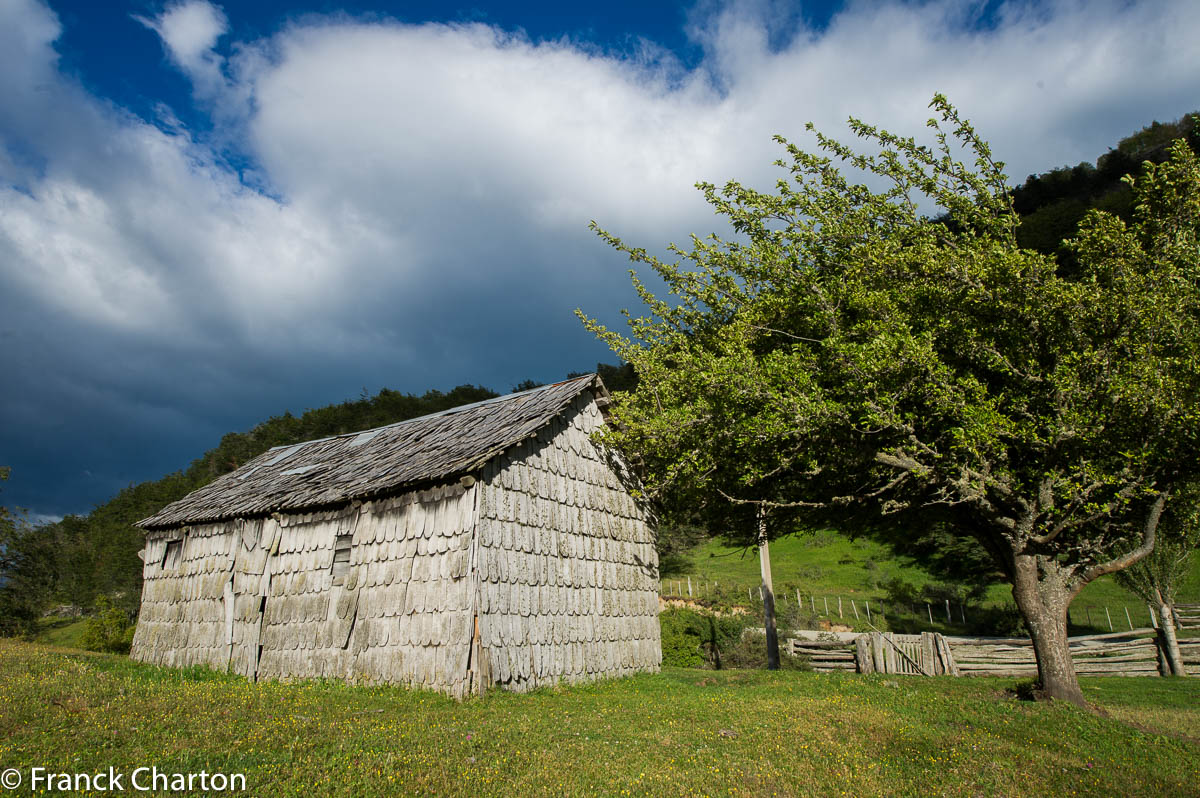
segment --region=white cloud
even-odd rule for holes
[[[158,33],[170,58],[193,82],[199,95],[212,96],[220,90],[224,83],[222,72],[224,59],[213,49],[219,40],[228,30],[228,21],[222,9],[204,0],[183,0],[169,4],[157,18],[134,16],[139,22]]]

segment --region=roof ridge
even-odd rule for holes
[[[522,391],[494,397],[399,421],[387,424],[289,444],[283,444],[269,448],[267,452],[294,448],[341,438],[350,437],[397,427],[429,419],[452,414],[534,393],[546,391],[571,382],[597,378],[598,374],[595,372]]]

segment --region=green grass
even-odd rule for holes
[[[38,641],[53,645],[71,648],[81,648],[81,639],[87,624],[87,617],[73,618],[65,618],[52,617],[43,619],[39,625],[36,637]]]
[[[797,588],[811,609],[811,596],[815,596],[819,616],[825,614],[825,599],[829,599],[834,620],[859,629],[866,629],[864,600],[871,603],[875,625],[887,629],[885,583],[898,577],[917,588],[940,582],[913,559],[896,555],[884,544],[865,538],[854,540],[828,530],[810,535],[785,537],[771,544],[772,573],[777,595],[781,597],[781,610],[794,605]],[[663,593],[672,596],[678,591],[686,597],[689,576],[695,598],[716,599],[716,603],[752,605],[757,599],[747,597],[748,588],[756,598],[760,576],[757,551],[725,546],[711,539],[687,553],[684,568],[663,578]],[[1087,632],[1090,607],[1090,631],[1109,631],[1104,607],[1108,607],[1116,631],[1129,628],[1124,611],[1127,606],[1135,628],[1150,624],[1145,603],[1119,586],[1108,576],[1087,585],[1072,605],[1073,632]],[[1200,601],[1200,557],[1196,558],[1180,592],[1183,601]],[[1009,585],[1003,584],[990,586],[982,603],[986,607],[1014,607]],[[957,632],[965,631],[961,623],[945,624],[945,606],[933,606],[934,624],[929,628]],[[837,618],[836,597],[843,597],[842,617]],[[877,619],[878,606],[883,603],[886,616],[881,624]],[[850,601],[854,600],[860,618],[856,624]],[[958,619],[958,609],[952,609],[953,618]]]
[[[1084,689],[1106,715],[1063,705],[1033,704],[1011,698],[1012,680],[884,677],[786,672],[672,670],[659,674],[520,695],[497,692],[461,703],[428,693],[388,687],[357,687],[316,681],[256,684],[204,670],[172,670],[139,665],[123,657],[73,652],[27,643],[0,640],[0,768],[92,772],[113,766],[119,773],[154,764],[163,772],[244,772],[249,793],[283,796],[428,794],[451,795],[1050,795],[1195,796],[1200,789],[1200,682],[1192,680],[1122,679],[1084,680]]]

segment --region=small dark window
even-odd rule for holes
[[[341,584],[350,566],[350,558],[352,534],[341,534],[336,537],[332,567],[333,584]]]
[[[181,559],[183,541],[179,540],[177,541],[169,541],[166,545],[161,565],[164,570],[177,568]]]

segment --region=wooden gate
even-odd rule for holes
[[[941,634],[926,632],[916,635],[873,632],[858,636],[856,643],[856,659],[859,673],[880,673],[930,676],[944,674],[958,675],[958,670],[949,647]]]

